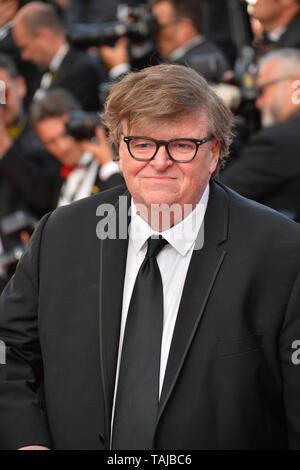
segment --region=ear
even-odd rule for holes
[[[212,174],[215,172],[220,156],[220,148],[221,146],[219,141],[215,138],[214,138],[211,145],[210,156],[211,157],[210,162],[210,174]]]
[[[123,173],[123,161],[122,150],[120,153],[120,145],[119,147],[119,159],[118,161],[120,173],[124,174]]]
[[[38,29],[36,35],[39,39],[42,39],[46,41],[50,41],[53,36],[52,35],[52,30],[51,32],[48,28],[42,27]]]

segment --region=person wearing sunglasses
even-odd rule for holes
[[[299,158],[300,148],[299,134],[300,126],[300,51],[296,49],[281,49],[269,53],[260,61],[257,81],[257,89],[258,93],[256,104],[261,114],[262,129],[253,135],[242,150],[240,156],[220,174],[221,181],[244,196],[255,200],[281,212],[300,223],[300,162]]]

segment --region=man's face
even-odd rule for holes
[[[256,0],[256,2],[251,1],[249,9],[252,16],[257,19],[263,23],[268,22],[275,20],[280,17],[283,10],[283,7],[280,0]]]
[[[136,204],[141,204],[147,207],[148,214],[152,204],[156,205],[166,204],[170,206],[178,203],[183,211],[186,204],[194,206],[198,203],[209,180],[216,167],[219,156],[219,145],[215,138],[199,147],[196,157],[192,161],[184,163],[178,163],[171,160],[168,155],[164,146],[160,147],[154,159],[147,162],[137,161],[130,156],[125,142],[121,141],[119,148],[120,163],[120,169],[123,174],[128,188]],[[150,120],[146,123],[131,129],[130,136],[145,136],[160,140],[168,140],[176,138],[191,138],[202,139],[210,134],[207,124],[206,111],[187,115],[175,122],[166,122]],[[127,122],[123,122],[123,134],[128,136]]]
[[[180,46],[178,42],[178,22],[176,19],[173,7],[171,3],[167,1],[161,1],[152,7],[152,12],[156,17],[159,24],[162,28],[158,31],[156,36],[157,46],[160,53],[163,58],[167,59],[174,50]]]
[[[49,45],[44,34],[44,30],[41,30],[34,36],[29,33],[21,21],[16,23],[13,29],[13,34],[15,41],[17,45],[20,50],[21,56],[23,60],[33,62],[37,66],[43,68],[48,67],[51,61],[51,57],[49,55]]]
[[[278,60],[274,59],[262,66],[257,79],[257,84],[261,91],[260,95],[256,101],[256,107],[260,110],[262,123],[263,127],[267,127],[286,120],[293,111],[292,95],[292,79],[287,77],[279,65]]]
[[[82,152],[80,146],[73,137],[67,135],[65,126],[69,119],[67,115],[53,118],[47,118],[39,122],[35,126],[35,130],[38,136],[49,152],[59,160],[64,166],[71,166],[76,164],[80,159]]]
[[[5,88],[5,94],[6,104],[1,105],[2,111],[2,116],[4,116],[4,120],[6,127],[12,124],[18,119],[22,109],[22,101],[26,93],[26,86],[24,81],[22,77],[12,78],[6,69],[0,69],[0,81],[4,82]]]

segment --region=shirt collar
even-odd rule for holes
[[[204,42],[204,38],[202,35],[198,35],[195,37],[183,46],[180,47],[176,49],[172,52],[171,53],[168,58],[169,61],[174,61],[179,59],[189,50],[193,47],[200,44]]]
[[[93,157],[92,153],[88,151],[84,151],[81,156],[78,162],[78,165],[87,166],[90,164],[93,159]]]
[[[279,27],[277,28],[268,34],[269,39],[273,42],[277,42],[286,30],[286,27]]]
[[[12,22],[7,23],[3,26],[0,29],[0,40],[4,40],[8,34],[13,25],[13,21],[10,21]]]
[[[204,218],[207,206],[209,195],[209,183],[204,191],[202,196],[199,202],[193,211],[179,223],[164,232],[159,233],[153,230],[137,213],[137,208],[132,198],[131,201],[131,222],[129,230],[129,236],[132,241],[136,254],[145,247],[145,243],[150,236],[159,234],[163,236],[175,250],[183,256],[193,247]]]
[[[50,71],[54,71],[53,72],[58,70],[61,64],[64,59],[70,48],[69,44],[66,43],[60,47],[58,51],[52,60],[49,66]]]

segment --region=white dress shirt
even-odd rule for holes
[[[198,233],[202,224],[206,210],[209,196],[209,185],[207,185],[200,201],[192,212],[181,222],[160,234],[170,243],[157,255],[157,262],[161,273],[164,298],[164,316],[161,352],[159,394],[160,396],[161,392],[170,348],[185,281],[189,265],[195,245]],[[113,423],[116,394],[119,372],[122,347],[125,327],[129,305],[135,281],[140,267],[144,259],[147,249],[147,239],[154,234],[158,234],[136,213],[136,207],[132,199],[131,204],[131,222],[129,232],[129,240],[123,294],[123,299],[119,345],[112,418]]]
[[[13,21],[12,21],[8,23],[7,23],[0,28],[0,40],[4,40],[6,38],[10,31],[13,25]]]
[[[61,64],[68,52],[71,47],[67,44],[63,44],[60,48],[56,54],[53,58],[49,66],[49,72],[44,73],[41,79],[40,85],[39,89],[35,92],[34,96],[34,100],[40,100],[45,96],[46,90],[48,90],[52,82],[53,78],[52,73],[57,72]]]
[[[90,152],[84,152],[78,163],[78,167],[73,170],[64,182],[60,192],[60,195],[57,207],[63,206],[69,204],[74,201],[90,196],[97,177],[97,172],[99,172],[99,176],[102,181],[106,181],[112,175],[119,172],[119,167],[117,163],[112,161],[102,165],[99,169],[99,163],[95,160]]]
[[[288,28],[284,27],[279,27],[269,33],[268,34],[269,39],[273,42],[275,42],[279,41],[279,40],[286,30]]]

